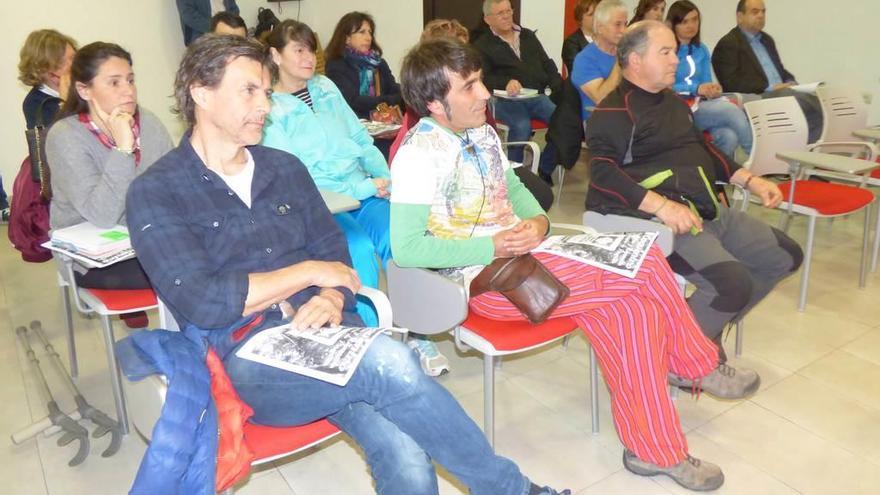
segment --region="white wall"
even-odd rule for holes
[[[172,0],[90,0],[86,2],[72,2],[68,0],[42,0],[37,6],[32,2],[6,2],[0,29],[5,41],[0,44],[0,65],[7,75],[0,80],[0,93],[7,96],[0,101],[0,112],[5,116],[0,133],[0,171],[8,193],[26,150],[21,103],[28,89],[17,81],[18,52],[27,34],[32,30],[48,27],[55,28],[75,38],[81,45],[98,40],[117,42],[133,54],[140,102],[159,116],[176,140],[183,128],[170,112],[173,75],[184,49],[176,9]],[[833,4],[795,0],[766,0],[768,9],[767,31],[774,36],[786,66],[802,83],[820,80],[851,85],[874,94],[876,101],[880,101],[880,66],[877,62],[878,38],[876,0],[839,0]],[[249,25],[255,25],[258,7],[271,7],[281,19],[292,17],[307,23],[327,42],[338,19],[346,12],[366,8],[377,20],[377,35],[392,69],[397,75],[404,53],[418,39],[422,24],[422,0],[374,0],[366,4],[361,0],[304,0],[300,2],[268,3],[264,0],[239,0],[242,15]],[[561,48],[564,0],[522,0],[522,25],[536,30],[549,55],[558,62]],[[735,0],[698,0],[703,13],[703,39],[711,49],[720,37],[735,24]],[[871,123],[880,123],[880,105],[874,104],[871,111]],[[631,9],[637,0],[625,0]]]

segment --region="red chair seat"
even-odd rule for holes
[[[795,204],[811,208],[824,215],[839,215],[859,210],[873,201],[874,196],[870,191],[847,185],[807,180],[797,180],[795,190]],[[790,182],[778,184],[786,202],[789,198]]]
[[[156,296],[153,290],[149,289],[131,290],[87,289],[92,295],[98,299],[110,310],[117,311],[154,306],[158,304]]]
[[[548,125],[544,122],[540,120],[535,119],[531,119],[530,123],[533,130],[538,130],[547,129]]]
[[[880,169],[876,169],[872,171],[871,170],[870,177],[873,178],[880,178]],[[880,159],[878,159],[878,163],[880,163]]]
[[[338,428],[325,419],[323,419],[312,423],[293,427],[272,427],[254,424],[249,422],[244,425],[244,436],[249,447],[254,451],[255,461],[294,452],[303,448],[310,446],[340,432]]]
[[[556,318],[548,320],[538,325],[534,325],[525,320],[519,321],[510,321],[492,320],[478,315],[470,311],[468,317],[461,325],[490,342],[498,351],[513,351],[537,345],[564,336],[578,327],[570,318]]]

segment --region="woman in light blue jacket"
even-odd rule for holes
[[[304,24],[288,20],[276,27],[267,41],[276,67],[272,109],[267,118],[262,144],[294,154],[304,163],[319,188],[352,196],[362,202],[359,209],[334,216],[346,236],[353,264],[364,285],[378,287],[378,270],[376,254],[384,266],[391,257],[389,234],[389,215],[390,174],[386,161],[365,128],[347,104],[337,87],[328,78],[316,74],[315,39],[311,30]]]
[[[674,32],[677,40],[679,63],[673,90],[686,98],[693,98],[694,123],[701,130],[709,132],[713,139],[713,144],[723,152],[732,157],[737,147],[741,146],[747,154],[751,151],[752,141],[752,133],[745,113],[721,94],[723,88],[712,80],[710,53],[706,45],[700,42],[700,13],[695,4],[688,0],[679,0],[670,6],[666,20]]]

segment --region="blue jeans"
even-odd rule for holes
[[[334,215],[335,220],[345,235],[353,265],[363,285],[369,287],[378,288],[379,278],[379,267],[376,262],[377,253],[384,269],[391,257],[389,230],[390,214],[390,203],[387,199],[371,197],[361,201],[361,207],[356,210]],[[357,310],[367,326],[375,326],[378,322],[374,311],[368,303],[358,301]]]
[[[751,152],[753,138],[750,126],[745,112],[732,103],[722,98],[711,100],[701,100],[697,110],[694,114],[694,123],[699,130],[709,132],[713,139],[713,144],[724,153],[732,157],[737,147],[741,145],[747,154]]]
[[[495,455],[481,431],[446,389],[423,373],[413,350],[383,334],[374,341],[348,383],[343,387],[239,358],[230,352],[225,359],[226,370],[242,399],[254,409],[253,422],[274,426],[299,425],[326,417],[355,440],[363,449],[372,472],[378,494],[434,495],[438,493],[436,476],[431,462],[435,460],[465,484],[473,495],[524,495],[529,489],[528,481],[511,460]]]
[[[502,98],[495,98],[495,118],[509,127],[508,141],[528,141],[532,135],[531,119],[539,120],[548,124],[556,106],[546,95],[540,95],[536,97],[514,100]],[[540,170],[547,174],[552,173],[557,166],[555,146],[548,142],[541,154],[539,165]],[[522,162],[523,158],[523,147],[510,147],[508,151],[508,157],[511,161]]]

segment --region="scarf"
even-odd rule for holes
[[[376,51],[372,50],[366,53],[360,53],[346,46],[344,57],[355,65],[359,72],[359,96],[379,96],[382,92],[376,72],[376,68],[380,65],[382,58]]]
[[[87,112],[80,112],[78,116],[79,121],[89,129],[105,147],[112,150],[116,148],[115,142],[98,127]],[[138,166],[141,159],[140,136],[139,113],[136,111],[133,117],[134,120],[132,128],[134,136],[134,148],[133,152],[135,159],[135,165]]]

